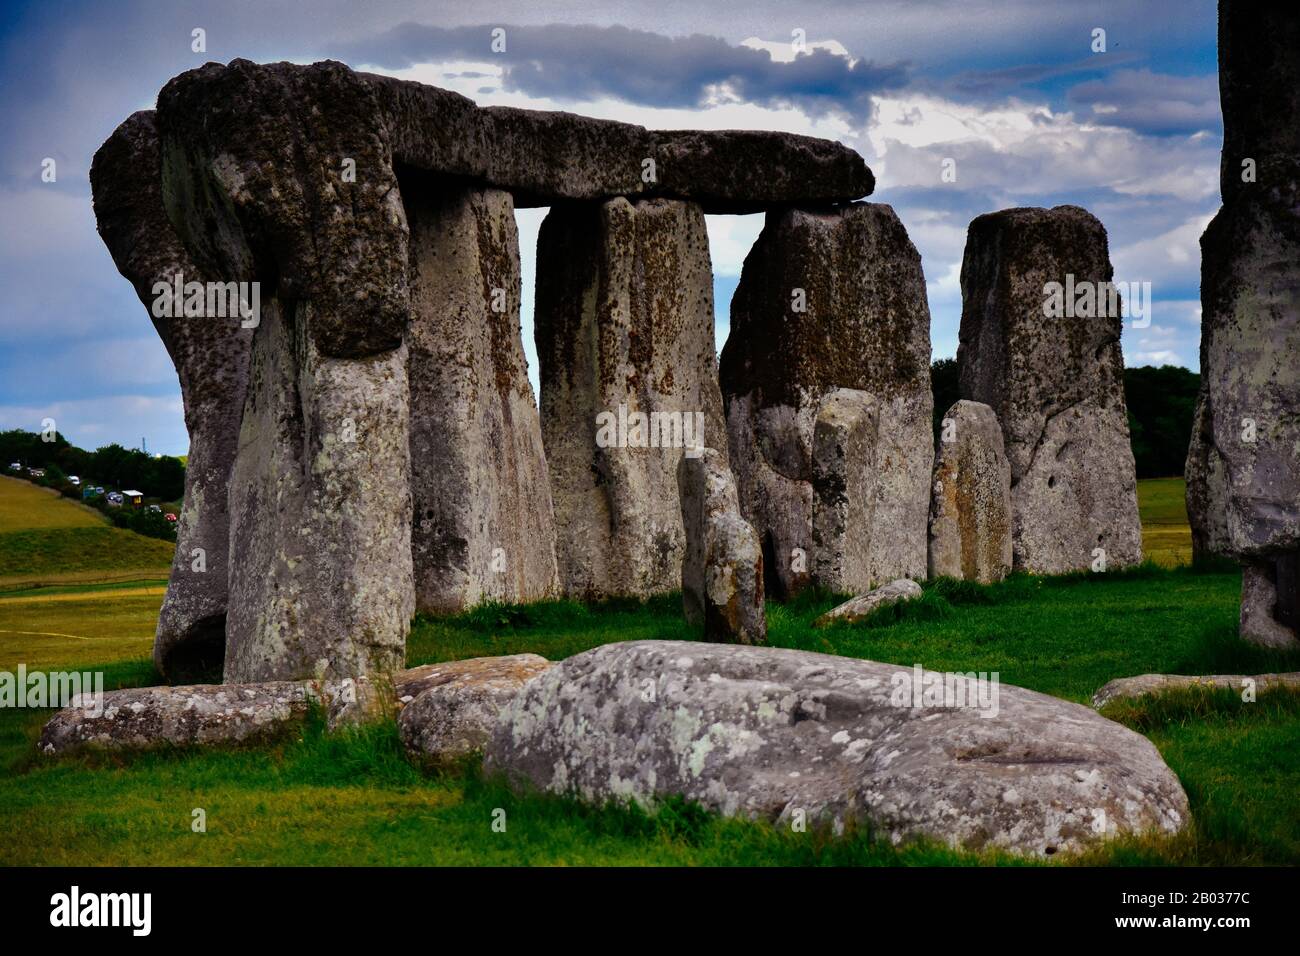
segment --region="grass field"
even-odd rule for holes
[[[693,806],[671,804],[652,817],[634,809],[585,807],[559,798],[513,795],[469,768],[427,775],[406,762],[393,723],[330,735],[317,726],[273,749],[45,759],[33,747],[48,712],[0,712],[0,863],[25,864],[758,864],[954,864],[1013,862],[922,845],[891,848],[860,832],[839,840],[713,817]],[[988,588],[939,581],[928,583],[924,599],[860,625],[814,631],[809,625],[834,599],[811,594],[787,606],[768,605],[772,644],[937,669],[997,670],[1001,680],[1082,702],[1110,678],[1151,671],[1210,673],[1300,669],[1300,660],[1260,652],[1235,640],[1239,575],[1150,565],[1127,571],[1049,579],[1018,577]],[[1193,830],[1176,840],[1116,844],[1076,862],[1126,864],[1299,863],[1300,848],[1300,695],[1274,693],[1248,705],[1231,693],[1184,695],[1152,703],[1115,705],[1107,713],[1151,737],[1183,782],[1195,813]],[[645,602],[614,602],[592,607],[563,602],[517,607],[483,607],[452,619],[417,619],[408,646],[409,664],[531,650],[556,660],[608,641],[644,638],[692,639],[673,596]],[[64,588],[0,598],[0,626],[91,637],[91,641],[0,635],[4,663],[104,669],[109,687],[156,682],[147,651],[160,591],[126,586],[115,589]],[[1182,490],[1166,487],[1141,491],[1143,512],[1172,508]],[[207,833],[190,829],[194,809],[206,811]],[[507,810],[506,833],[490,827],[496,808]]]
[[[167,579],[175,546],[170,543],[113,527],[100,513],[59,496],[55,492],[18,479],[0,476],[0,592],[50,584]]]
[[[1170,567],[1192,563],[1192,542],[1185,501],[1185,481],[1181,478],[1164,478],[1138,481],[1139,507],[1142,525],[1144,552],[1147,558],[1163,566]]]

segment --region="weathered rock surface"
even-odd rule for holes
[[[130,751],[172,746],[212,746],[263,743],[282,737],[302,727],[314,706],[324,709],[331,727],[371,718],[381,711],[381,704],[374,686],[366,681],[346,680],[329,682],[283,681],[245,684],[199,685],[130,689],[108,692],[98,704],[90,694],[83,694],[53,716],[44,728],[37,748],[45,755],[88,749]]]
[[[411,505],[406,347],[359,359],[329,358],[317,350],[310,332],[314,318],[311,302],[265,303],[254,341],[253,359],[237,459],[231,476],[231,569],[224,678],[227,683],[352,677],[395,672],[404,661],[405,641],[414,607],[411,543]]]
[[[1014,567],[1037,573],[1060,573],[1089,568],[1103,550],[1107,568],[1140,563],[1142,556],[1134,461],[1129,440],[1120,341],[1122,321],[1116,296],[1115,314],[1105,317],[1047,317],[1044,310],[1048,282],[1079,289],[1089,282],[1095,294],[1103,292],[1112,278],[1105,229],[1095,217],[1077,206],[1010,209],[977,217],[970,225],[961,275],[963,308],[957,357],[962,397],[992,406],[1001,426],[1011,471]]]
[[[839,143],[786,133],[759,131],[650,131],[638,126],[563,113],[500,107],[479,108],[459,94],[421,84],[368,74],[355,75],[374,90],[396,159],[419,168],[473,179],[513,192],[518,206],[546,206],[569,200],[599,200],[614,196],[671,198],[698,202],[706,212],[758,212],[771,205],[790,203],[825,203],[855,199],[871,194],[875,180],[859,154]],[[264,69],[281,71],[305,69],[277,63]],[[644,161],[653,160],[653,180]]]
[[[189,256],[166,217],[162,200],[161,158],[154,112],[140,111],[124,121],[97,152],[90,173],[98,229],[121,274],[132,282],[177,370],[190,440],[183,505],[177,526],[177,547],[155,637],[154,662],[165,678],[175,683],[220,670],[224,656],[229,536],[227,496],[247,384],[252,332],[239,316],[170,317],[154,314],[155,284],[208,280]]]
[[[1193,560],[1229,555],[1231,547],[1227,526],[1227,477],[1224,461],[1214,445],[1212,417],[1209,408],[1208,383],[1203,380],[1199,389],[1185,469],[1185,501],[1191,530]]]
[[[933,476],[929,534],[929,574],[988,583],[999,581],[1011,571],[1013,557],[1010,467],[1005,454],[1002,432],[995,413],[985,404],[960,400],[944,414]]]
[[[1242,638],[1252,643],[1273,648],[1291,650],[1300,649],[1300,621],[1297,617],[1296,555],[1289,555],[1277,560],[1249,558],[1243,560],[1239,634]]]
[[[650,804],[678,794],[724,814],[788,822],[801,810],[808,821],[840,827],[855,818],[893,842],[926,836],[959,847],[1046,855],[1083,848],[1107,837],[1149,831],[1176,833],[1190,820],[1186,795],[1149,740],[1083,706],[1015,687],[999,687],[995,717],[988,708],[907,706],[912,696],[897,690],[914,672],[890,665],[792,650],[656,641],[607,645],[568,659],[528,684],[502,714],[485,754],[485,766],[517,783],[592,801],[629,800]]]
[[[1300,58],[1300,22],[1285,5],[1228,3],[1219,4],[1218,31],[1219,85],[1224,131],[1221,164],[1221,193],[1225,204],[1264,187],[1300,182]],[[1254,183],[1243,182],[1243,160],[1254,160]]]
[[[399,732],[407,749],[432,762],[451,761],[482,749],[489,737],[502,709],[530,681],[553,665],[538,655],[524,654],[501,657],[481,658],[426,666],[405,671],[396,682],[395,690],[402,709],[398,719]]]
[[[721,383],[726,409],[731,458],[743,513],[762,538],[769,594],[787,598],[811,583],[813,566],[814,450],[816,419],[828,395],[840,388],[867,392],[877,401],[875,455],[877,491],[871,527],[845,526],[836,537],[843,552],[882,555],[871,572],[881,580],[926,574],[925,539],[933,449],[931,414],[929,315],[920,258],[893,210],[885,205],[859,203],[826,211],[790,209],[769,212],[763,231],[747,258],[731,307],[731,333],[721,355]],[[841,539],[861,535],[865,545]]]
[[[412,318],[408,334],[411,417],[411,470],[414,519],[412,542],[417,610],[452,613],[487,600],[521,602],[553,597],[557,588],[554,517],[540,425],[520,336],[520,267],[517,229],[510,194],[492,190],[461,189],[407,177],[400,184],[410,229]]]
[[[712,275],[704,216],[697,205],[665,200],[630,201],[620,198],[602,204],[577,203],[554,207],[542,224],[538,242],[536,340],[540,366],[542,428],[554,504],[561,589],[567,595],[584,598],[666,592],[680,587],[684,538],[675,469],[685,449],[694,453],[724,434],[713,337]]]
[[[850,623],[864,619],[879,609],[907,601],[918,599],[924,593],[919,584],[909,579],[898,579],[875,589],[863,595],[857,596],[825,613],[814,621],[814,627],[823,627],[838,621]]]
[[[697,457],[683,455],[678,465],[678,483],[685,540],[681,582],[685,618],[694,626],[703,626],[706,640],[755,644],[765,643],[766,631],[761,545],[751,526],[741,517],[734,480],[721,452],[708,447]]]
[[[1240,693],[1248,689],[1255,693],[1282,687],[1300,689],[1300,672],[1248,675],[1217,675],[1195,676],[1156,674],[1149,674],[1117,679],[1108,682],[1093,695],[1092,704],[1097,710],[1116,699],[1136,699],[1144,696],[1191,688],[1228,689]]]

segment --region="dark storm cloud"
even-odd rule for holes
[[[561,25],[505,27],[505,52],[491,51],[493,25],[451,28],[405,24],[363,41],[341,45],[335,54],[348,61],[398,70],[419,63],[456,59],[503,62],[505,88],[533,96],[582,101],[606,96],[641,105],[687,109],[705,103],[711,88],[724,84],[740,100],[770,107],[793,105],[813,114],[865,111],[871,94],[905,84],[909,72],[904,64],[879,65],[861,60],[854,62],[825,50],[812,50],[788,62],[775,62],[766,51],[731,44],[719,37],[696,34],[678,38],[619,26]]]

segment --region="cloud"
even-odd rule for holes
[[[187,454],[189,443],[183,419],[183,410],[179,395],[161,396],[138,395],[129,392],[103,398],[54,402],[46,404],[0,404],[0,430],[19,428],[31,431],[39,430],[43,419],[54,418],[59,432],[75,445],[92,450],[114,442],[127,447],[139,447],[143,436],[147,439],[149,452],[173,455]]]
[[[345,60],[400,70],[422,63],[464,60],[500,64],[503,88],[536,97],[582,101],[611,98],[628,103],[662,107],[697,108],[721,101],[738,101],[770,107],[796,106],[811,114],[865,112],[873,94],[905,83],[908,69],[899,63],[880,65],[850,57],[840,43],[811,43],[807,52],[787,57],[781,45],[751,39],[737,46],[712,35],[670,36],[629,27],[563,24],[501,27],[504,50],[493,50],[493,25],[448,28],[407,23],[363,40],[338,45],[336,53]]]
[[[1084,110],[1091,121],[1101,124],[1123,127],[1151,135],[1188,135],[1204,131],[1221,134],[1222,127],[1217,76],[1213,74],[1182,76],[1163,74],[1144,69],[1121,69],[1104,79],[1081,83],[1067,91],[1067,99]]]

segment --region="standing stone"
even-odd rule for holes
[[[555,527],[541,432],[520,335],[520,263],[513,203],[508,192],[442,187],[414,179],[401,183],[411,235],[412,279],[412,320],[408,335],[411,406],[411,467],[414,516],[412,542],[417,610],[432,612],[455,612],[487,600],[519,602],[550,598],[556,591]]]
[[[987,584],[1003,579],[1011,570],[1013,557],[1010,467],[1005,454],[1002,432],[995,413],[988,405],[964,400],[956,402],[944,415],[934,470],[929,533],[929,576],[944,576]]]
[[[896,577],[895,568],[914,568],[916,545],[910,510],[899,511],[892,503],[911,496],[912,471],[895,466],[897,445],[880,428],[880,403],[873,394],[856,389],[836,389],[824,400],[814,423],[812,462],[813,512],[812,576],[819,586],[835,593],[862,594]]]
[[[213,276],[262,282],[260,325],[256,329],[238,450],[230,482],[230,561],[225,681],[353,678],[400,667],[413,606],[408,386],[405,336],[410,314],[408,231],[388,138],[377,120],[381,109],[373,87],[341,64],[328,62],[292,69],[237,60],[226,66],[211,63],[172,79],[159,94],[158,123],[163,153],[163,195],[168,214],[187,249]]]
[[[765,643],[766,631],[761,545],[751,526],[741,517],[734,480],[721,452],[707,447],[702,455],[684,454],[679,462],[677,476],[686,541],[681,582],[685,618],[693,626],[703,625],[707,640],[753,644]]]
[[[1220,189],[1225,203],[1202,235],[1202,329],[1201,368],[1206,404],[1203,451],[1193,445],[1188,464],[1189,475],[1200,467],[1198,457],[1221,466],[1222,494],[1208,496],[1215,509],[1203,526],[1224,527],[1224,552],[1243,561],[1241,636],[1248,641],[1274,647],[1300,647],[1295,568],[1300,558],[1300,293],[1300,137],[1295,120],[1300,116],[1300,24],[1288,10],[1224,3],[1219,18],[1220,94],[1225,120]]]
[[[1203,380],[1198,393],[1188,454],[1185,466],[1185,500],[1192,537],[1193,562],[1229,554],[1231,549],[1227,527],[1227,479],[1223,458],[1214,446],[1212,417],[1209,410],[1208,384]]]
[[[813,567],[823,568],[832,581],[845,574],[880,582],[900,577],[925,577],[925,534],[933,453],[929,315],[920,257],[893,210],[887,205],[856,203],[824,211],[789,209],[769,212],[763,231],[747,257],[731,308],[731,332],[721,357],[721,385],[726,404],[731,457],[743,512],[762,539],[768,591],[785,599],[811,583]],[[839,388],[869,393],[875,403],[874,477],[860,477],[862,495],[873,480],[876,484],[871,526],[848,524],[840,505],[824,504],[824,540],[838,551],[828,557],[814,541],[814,448],[817,419],[828,397]],[[853,439],[864,450],[865,434]],[[866,508],[864,497],[849,508]]]
[[[225,682],[344,678],[401,668],[414,600],[412,573],[408,389],[405,346],[367,358],[348,359],[323,356],[313,342],[311,303],[283,303],[264,304],[255,338],[249,389],[231,487],[231,567]]]
[[[177,370],[190,442],[186,467],[184,501],[177,525],[177,546],[155,636],[153,655],[155,666],[172,683],[219,674],[224,656],[229,556],[228,482],[237,444],[248,375],[252,330],[243,326],[240,316],[161,316],[154,313],[155,283],[205,281],[209,278],[188,255],[167,218],[162,199],[161,154],[154,112],[142,110],[124,121],[96,154],[90,174],[99,230],[121,274],[132,282]]]
[[[1130,445],[1123,382],[1120,303],[1114,290],[1105,229],[1095,217],[1077,206],[1010,209],[977,217],[970,225],[961,275],[963,306],[958,355],[961,396],[991,406],[1001,426],[1011,469],[1014,567],[1034,573],[1055,574],[1093,567],[1100,558],[1109,569],[1141,562],[1142,554],[1134,461]],[[1061,299],[1074,314],[1050,315],[1049,282],[1062,285]]]
[[[712,274],[704,217],[698,205],[678,201],[613,199],[606,202],[556,205],[543,222],[537,245],[536,343],[540,366],[542,429],[554,503],[561,588],[566,595],[587,599],[618,595],[647,595],[679,588],[685,543],[675,471],[685,445],[701,448],[725,434],[716,374],[713,332]]]

